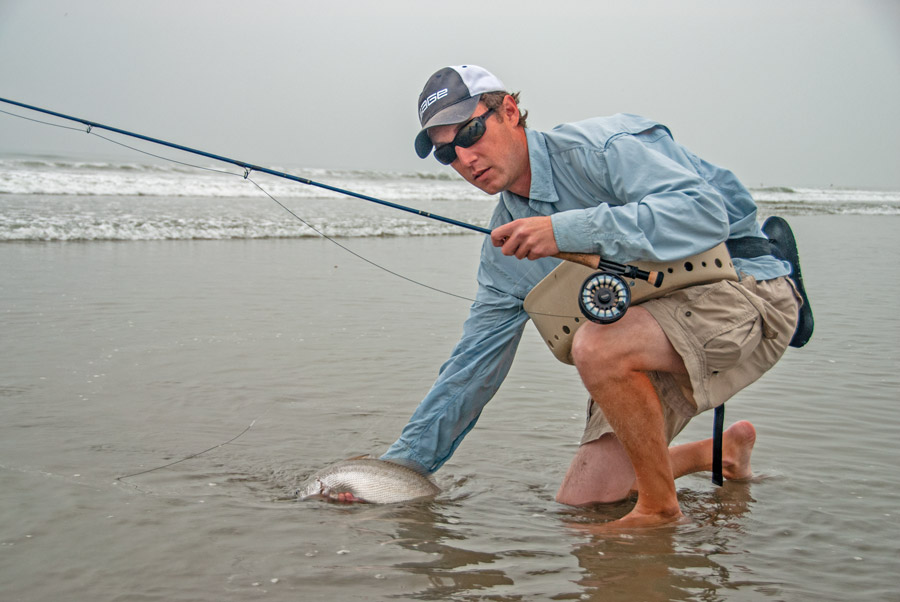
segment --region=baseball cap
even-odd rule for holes
[[[415,149],[420,158],[426,158],[433,148],[433,144],[427,133],[428,129],[438,126],[456,124],[466,120],[472,115],[483,93],[504,91],[505,87],[499,79],[484,68],[473,65],[444,67],[433,74],[426,83],[419,97],[418,112],[421,128],[415,140]]]

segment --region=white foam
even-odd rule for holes
[[[229,173],[217,173],[173,163],[161,164],[82,162],[53,158],[6,159],[0,159],[0,240],[39,240],[43,241],[290,238],[319,235],[278,206],[234,168],[210,166]],[[323,233],[335,237],[418,236],[468,233],[464,229],[311,186],[257,173],[250,176],[266,190]],[[451,172],[432,174],[326,170],[276,169],[330,185],[486,228],[495,202]],[[900,192],[779,187],[752,190],[762,215],[823,214],[900,215]]]

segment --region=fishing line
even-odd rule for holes
[[[261,191],[273,201],[298,220],[321,237],[331,242],[350,254],[367,263],[394,276],[427,289],[464,300],[474,302],[474,299],[444,290],[424,283],[398,273],[387,268],[359,254],[316,228],[282,203],[267,191],[254,180],[246,175],[244,179],[252,183]]]
[[[116,481],[123,481],[130,478],[146,474],[167,468],[194,458],[234,442],[250,430],[255,424],[259,418],[252,421],[246,428],[237,435],[226,441],[199,452],[190,455],[175,461],[163,465],[126,475],[116,477]]]
[[[238,166],[245,170],[245,174],[251,171],[255,171],[265,173],[304,184],[328,190],[363,200],[397,209],[485,234],[491,234],[488,229],[458,220],[351,191],[297,176],[288,173],[257,165],[216,154],[121,129],[12,100],[0,98],[1,102],[24,108],[33,111],[84,124],[88,127],[88,134],[94,128],[101,129],[208,158],[221,162]]]
[[[241,177],[251,183],[261,192],[285,211],[318,235],[339,247],[346,252],[378,269],[418,286],[459,299],[480,304],[477,300],[426,284],[389,269],[359,254],[318,229],[279,200],[249,175],[254,171],[269,174],[391,207],[489,235],[490,230],[452,219],[396,204],[280,172],[189,148],[61,114],[0,98],[0,101],[65,119],[82,123],[86,129],[68,126],[28,117],[0,109],[0,113],[35,123],[93,135],[105,141],[141,154],[171,163],[214,173]],[[244,174],[194,164],[150,152],[97,133],[94,128],[105,129],[121,135],[129,136],[241,167]],[[254,419],[243,431],[228,440],[166,464],[116,477],[116,482],[124,482],[129,479],[168,468],[198,457],[235,442],[252,429],[258,419]],[[528,265],[526,269],[521,271],[517,284],[526,279],[536,269],[536,265]],[[525,310],[520,307],[518,316]],[[374,429],[376,425],[370,425],[369,430]],[[135,483],[128,484],[140,489]]]
[[[249,180],[266,195],[293,216],[320,236],[375,267],[409,282],[446,295],[468,301],[478,303],[475,299],[440,289],[412,279],[386,268],[358,254],[317,229],[288,208],[248,176],[253,171],[260,172],[372,202],[485,234],[490,235],[490,229],[380,199],[256,165],[135,133],[11,100],[0,98],[0,101],[30,110],[81,123],[88,127],[86,133],[97,136],[104,140],[131,150],[166,161],[197,169],[235,176],[242,176],[233,172],[205,167],[154,154],[109,138],[93,131],[94,127],[194,154],[244,168],[243,178]],[[80,132],[81,129],[34,119],[6,111],[0,110],[3,113],[26,120]],[[519,281],[524,280],[535,266],[531,266],[521,274]],[[573,317],[553,314],[541,314],[559,317]]]
[[[40,120],[13,113],[0,109],[0,113],[2,113],[25,120],[46,125],[74,131],[83,132],[80,128],[71,127]]]
[[[47,110],[0,98],[0,101],[83,124],[87,130],[32,118],[2,110],[1,113],[36,123],[94,135],[107,142],[160,160],[196,169],[227,175],[242,177],[251,183],[260,191],[289,214],[318,235],[372,266],[403,280],[430,290],[473,303],[479,303],[477,300],[432,286],[408,277],[387,268],[359,254],[318,229],[280,201],[249,175],[254,171],[265,173],[365,200],[472,230],[484,234],[490,234],[490,230],[460,221],[353,192],[299,177],[175,144]],[[241,167],[244,171],[240,174],[225,170],[201,166],[150,152],[97,133],[94,128],[104,129],[112,132],[202,156]],[[234,442],[251,430],[257,420],[253,420],[244,430],[228,440],[203,450],[162,465],[117,477],[117,482],[165,469],[198,457]],[[521,271],[517,284],[527,278],[537,268],[534,264]],[[520,307],[519,314],[524,310]]]
[[[241,177],[251,183],[276,204],[319,236],[332,243],[361,260],[387,273],[427,289],[453,297],[468,301],[475,301],[473,299],[432,286],[405,276],[373,261],[359,254],[318,229],[284,204],[271,194],[253,179],[249,177],[250,172],[247,168],[244,175],[239,174],[225,170],[216,169],[180,161],[167,157],[155,154],[123,143],[94,132],[89,131],[88,133],[119,146],[156,158],[181,165],[226,175]],[[66,128],[79,131],[77,128]]]
[[[225,170],[201,166],[154,153],[122,142],[96,132],[90,124],[86,124],[86,129],[68,126],[28,117],[0,109],[1,113],[36,123],[78,132],[83,132],[96,136],[105,141],[141,154],[164,161],[188,167],[225,175],[241,177],[249,182],[286,212],[321,237],[336,245],[346,252],[380,270],[411,283],[442,294],[470,302],[476,302],[474,299],[435,287],[403,275],[371,260],[354,251],[317,228],[278,199],[250,176],[251,168],[243,165],[244,173],[240,174]],[[256,419],[245,429],[229,440],[171,462],[152,468],[117,477],[116,481],[124,482],[128,479],[164,469],[198,457],[202,455],[234,442],[249,431],[256,424]],[[139,489],[135,483],[128,484]],[[369,429],[375,429],[373,424]]]
[[[93,135],[113,144],[126,148],[133,151],[166,161],[193,168],[229,175],[239,175],[229,171],[215,169],[194,164],[184,162],[171,158],[155,154],[148,151],[131,146],[92,131],[89,126],[87,130],[36,119],[13,113],[0,109],[0,113],[15,117],[32,122],[59,128]]]
[[[27,117],[6,111],[0,109],[1,113],[33,122],[78,132],[83,132],[132,151],[165,161],[192,168],[208,171],[215,173],[240,177],[248,181],[285,211],[319,236],[339,247],[343,250],[374,267],[403,280],[438,293],[470,302],[475,302],[475,299],[441,289],[398,273],[365,257],[318,229],[284,204],[271,194],[257,182],[248,176],[254,169],[245,165],[243,175],[229,171],[202,166],[153,153],[124,143],[95,132],[89,124],[88,130],[48,122]]]

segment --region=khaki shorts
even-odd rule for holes
[[[650,377],[661,400],[670,443],[694,415],[721,405],[739,391],[755,381],[778,361],[786,349],[796,327],[801,298],[789,278],[783,277],[759,282],[745,274],[740,282],[724,281],[677,290],[661,298],[647,301],[641,304],[657,321],[684,362],[688,376],[652,371]],[[613,431],[597,405],[589,399],[587,424],[581,442],[587,443]]]

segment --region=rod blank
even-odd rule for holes
[[[327,190],[414,214],[489,235],[490,230],[451,218],[413,208],[326,184],[239,160],[155,138],[81,118],[72,116],[0,97],[0,102],[6,103],[33,111],[80,123],[88,127],[88,134],[92,128],[100,129],[134,138],[230,164],[243,168],[248,175],[250,171],[259,172]]]

